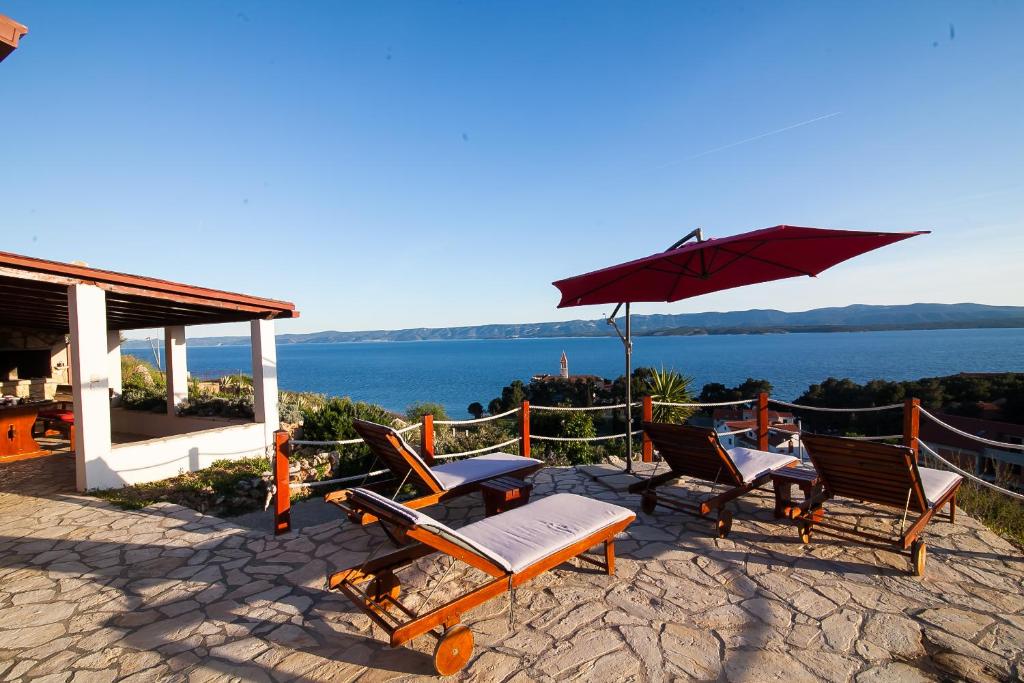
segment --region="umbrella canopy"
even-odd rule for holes
[[[693,242],[636,260],[554,282],[563,295],[558,308],[584,305],[632,302],[670,302],[742,286],[799,276],[814,276],[830,267],[861,254],[926,232],[904,232],[896,233],[838,230],[782,225],[723,238]]]
[[[632,435],[632,380],[630,302],[669,302],[748,285],[800,276],[812,276],[855,256],[929,231],[892,233],[826,229],[782,225],[724,238],[704,240],[699,228],[662,253],[554,282],[562,295],[558,308],[598,304],[625,304],[625,334],[620,333],[614,319],[619,309],[618,305],[607,321],[614,326],[625,347],[627,433]],[[626,438],[627,448],[626,471],[631,471],[633,445],[631,436]],[[696,237],[698,242],[686,244],[691,237]]]

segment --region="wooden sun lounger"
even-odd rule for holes
[[[614,537],[636,519],[632,511],[612,504],[571,494],[557,494],[454,530],[426,515],[366,489],[357,488],[345,491],[341,501],[357,512],[374,515],[394,535],[413,544],[329,576],[328,587],[342,592],[388,634],[391,646],[398,646],[429,632],[438,641],[434,653],[434,666],[440,675],[451,675],[462,669],[473,655],[473,633],[461,623],[464,613],[575,557],[601,567],[610,575],[614,574]],[[398,600],[402,589],[396,571],[412,562],[438,551],[480,570],[490,577],[486,582],[440,606],[417,613]],[[604,543],[604,562],[584,555],[585,551]]]
[[[821,491],[803,504],[795,512],[802,543],[810,543],[812,528],[819,527],[856,535],[875,543],[881,543],[905,551],[910,548],[912,572],[920,577],[925,572],[926,546],[919,536],[934,514],[948,503],[950,523],[955,523],[956,495],[963,479],[959,474],[918,466],[915,452],[907,447],[832,436],[817,435],[804,433],[801,439],[822,482]],[[857,499],[903,510],[899,537],[894,539],[835,522],[826,522],[822,503],[835,496]],[[912,513],[918,516],[906,529],[907,515]]]
[[[393,428],[367,421],[354,420],[352,425],[380,462],[391,470],[398,482],[410,484],[415,487],[419,495],[414,499],[401,501],[405,506],[416,509],[432,505],[478,491],[485,482],[502,477],[525,478],[544,466],[541,460],[504,453],[492,453],[432,467]],[[344,491],[329,493],[325,498],[328,502],[339,503],[353,522],[365,525],[377,521],[377,516],[369,512],[352,510],[344,505]]]
[[[732,525],[732,513],[724,507],[729,502],[769,482],[773,471],[798,464],[800,460],[790,455],[740,448],[734,448],[727,451],[723,448],[714,429],[683,425],[643,422],[642,427],[661,457],[669,466],[670,470],[629,486],[630,493],[642,493],[641,508],[647,514],[652,514],[658,505],[700,517],[708,516],[713,510],[717,513],[716,528],[719,538],[727,537]],[[657,487],[684,476],[729,487],[724,491],[694,504],[678,497],[657,492]]]

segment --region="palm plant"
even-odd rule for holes
[[[655,403],[661,402],[668,403],[688,403],[693,401],[693,396],[690,389],[693,379],[674,370],[663,367],[659,370],[653,370],[644,381],[644,392],[652,398]],[[693,407],[684,407],[660,405],[655,405],[653,409],[653,422],[684,424],[695,411]]]

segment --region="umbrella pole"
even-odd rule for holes
[[[627,474],[632,472],[633,447],[632,437],[633,425],[632,402],[632,357],[631,324],[630,302],[625,302],[625,337],[624,341],[625,351],[626,393],[626,442],[627,446],[626,469]]]

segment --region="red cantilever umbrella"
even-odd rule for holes
[[[718,239],[704,239],[698,228],[666,251],[632,261],[554,282],[563,295],[558,308],[597,304],[619,304],[608,320],[612,325],[620,306],[625,305],[626,333],[622,338],[626,352],[627,403],[631,403],[631,347],[630,302],[669,302],[747,285],[799,276],[814,276],[830,267],[861,254],[926,232],[908,232],[896,233],[838,230],[782,225]],[[627,439],[628,449],[627,470],[632,457],[632,439]],[[627,432],[633,428],[630,416]],[[697,242],[685,243],[695,237]]]

